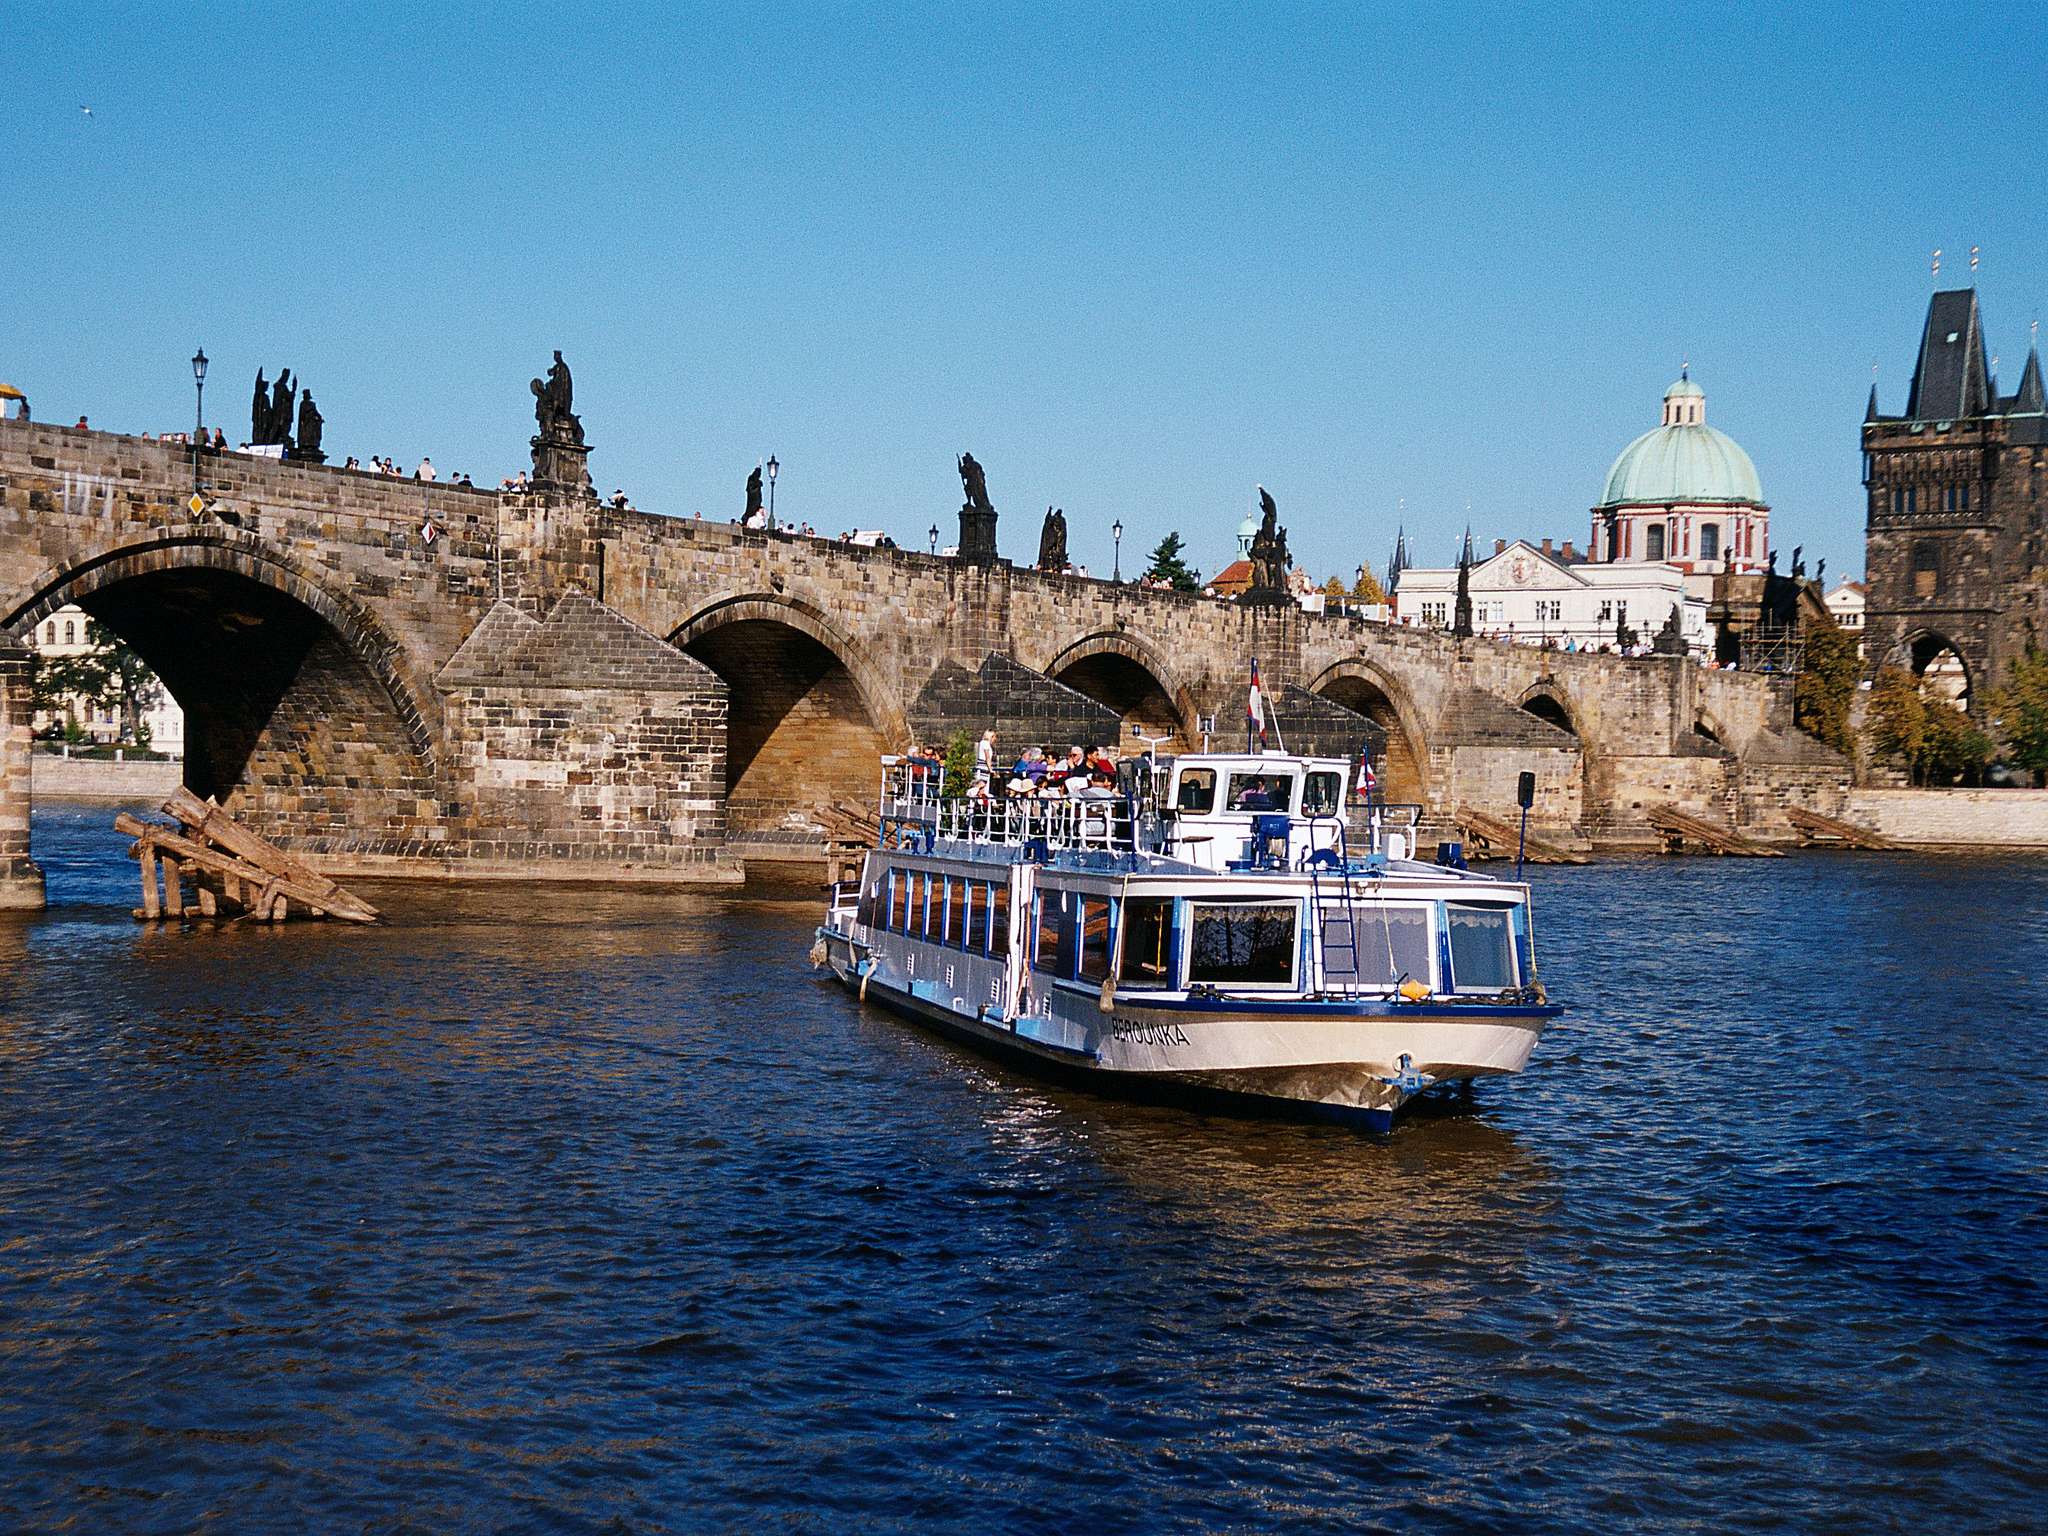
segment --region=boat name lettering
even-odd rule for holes
[[[1143,1021],[1116,1014],[1112,1019],[1110,1032],[1113,1039],[1158,1047],[1174,1045],[1185,1046],[1191,1043],[1179,1024]]]

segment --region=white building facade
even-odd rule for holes
[[[1866,585],[1860,581],[1846,579],[1824,597],[1825,605],[1839,627],[1856,638],[1859,658],[1864,655],[1864,637],[1866,598]]]
[[[1618,633],[1624,626],[1635,631],[1641,644],[1648,645],[1677,609],[1681,636],[1690,654],[1704,657],[1711,649],[1705,600],[1687,593],[1685,571],[1669,562],[1566,563],[1519,539],[1471,567],[1469,579],[1474,633],[1515,643],[1579,650],[1618,650]],[[1396,624],[1443,629],[1454,626],[1458,569],[1412,567],[1401,572],[1391,601]]]
[[[48,616],[23,637],[40,656],[54,659],[94,654],[98,649],[90,637],[91,616],[77,606],[67,606]],[[76,695],[62,699],[57,711],[39,710],[30,721],[37,734],[74,720],[93,742],[112,743],[120,739],[124,727],[119,704],[103,706]],[[151,750],[182,756],[185,732],[184,712],[159,682],[153,690],[153,697],[141,713],[141,723],[147,728]]]

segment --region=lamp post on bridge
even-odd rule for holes
[[[928,545],[930,553],[935,556],[940,535],[938,526],[934,523],[930,528],[928,534]]]
[[[766,462],[765,469],[768,486],[767,531],[772,532],[776,530],[775,505],[775,486],[779,468],[778,460],[772,454]]]
[[[1120,584],[1120,543],[1123,530],[1120,518],[1112,524],[1113,546],[1113,583]]]
[[[200,497],[202,491],[199,454],[203,439],[203,386],[209,362],[202,348],[196,351],[191,361],[196,390],[195,427],[192,454],[193,494],[195,498]]]
[[[1351,604],[1351,612],[1355,615],[1362,604],[1362,593],[1365,583],[1366,569],[1361,562],[1356,568],[1354,585]]]

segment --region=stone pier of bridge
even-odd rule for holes
[[[1849,766],[1792,726],[1789,679],[1705,670],[1682,658],[1573,655],[1021,569],[608,508],[587,497],[492,492],[224,453],[201,456],[211,508],[194,516],[188,451],[113,433],[0,421],[0,631],[0,873],[0,900],[39,901],[28,823],[29,671],[22,640],[60,606],[76,602],[140,652],[187,712],[187,784],[336,874],[728,882],[751,861],[817,858],[824,806],[872,797],[881,752],[993,724],[1000,749],[1113,739],[1195,745],[1205,715],[1235,741],[1253,657],[1287,745],[1355,753],[1366,736],[1381,744],[1383,789],[1447,831],[1462,808],[1505,811],[1522,770],[1537,774],[1536,828],[1581,846],[1648,846],[1644,806],[1668,802],[1767,836],[1785,834],[1784,806],[1840,811]]]

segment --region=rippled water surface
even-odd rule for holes
[[[135,873],[104,811],[49,807],[35,825],[54,907],[0,926],[0,1519],[10,1530],[1001,1529],[2041,1530],[2047,1453],[2048,862],[1813,855],[1770,861],[1671,860],[1535,873],[1545,978],[1573,1010],[1522,1077],[1408,1121],[1391,1137],[1203,1118],[1050,1090],[930,1038],[813,980],[804,963],[815,902],[549,888],[375,889],[389,926],[147,930],[129,919]]]

